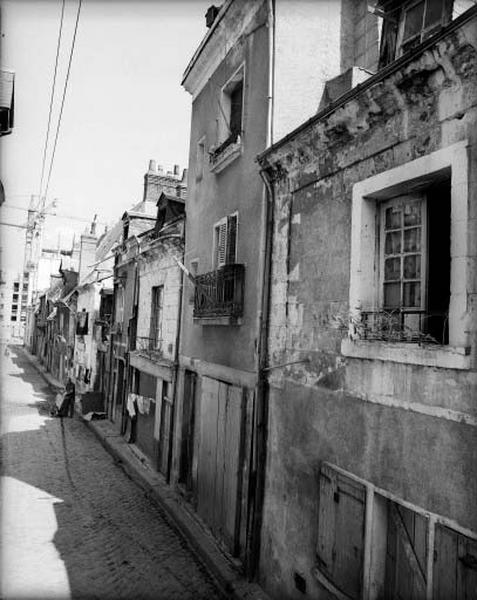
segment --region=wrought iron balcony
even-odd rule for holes
[[[232,317],[237,318],[243,315],[244,290],[245,268],[244,264],[229,264],[218,269],[195,277],[194,312],[193,311],[194,318]]]

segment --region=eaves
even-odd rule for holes
[[[257,156],[256,159],[262,166],[266,166],[266,159],[278,149],[290,141],[303,131],[310,127],[314,124],[324,119],[353,99],[359,96],[366,90],[371,88],[375,85],[412,62],[430,48],[467,22],[473,19],[477,16],[477,5],[475,5],[445,27],[441,31],[422,43],[419,47],[408,53],[379,70],[376,74],[370,77],[363,82],[350,90],[328,106],[307,120]]]

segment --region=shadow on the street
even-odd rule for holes
[[[10,359],[19,371],[7,375],[24,380],[31,388],[34,400],[15,407],[14,424],[2,436],[2,476],[9,480],[16,480],[13,486],[18,494],[30,495],[26,502],[32,513],[40,510],[42,523],[32,523],[50,536],[43,542],[42,548],[52,545],[54,554],[49,563],[42,558],[41,571],[32,576],[47,582],[50,569],[58,569],[64,573],[62,595],[58,590],[50,595],[42,595],[38,589],[33,594],[23,593],[22,598],[57,598],[100,599],[133,598],[137,600],[162,597],[148,590],[147,581],[151,569],[166,579],[178,580],[164,561],[171,560],[170,554],[161,549],[156,553],[146,548],[140,551],[144,558],[138,561],[138,542],[125,527],[123,538],[117,522],[109,517],[115,501],[110,496],[112,469],[104,469],[106,460],[113,462],[113,458],[90,450],[97,442],[93,433],[77,418],[54,418],[49,415],[55,397],[24,355],[21,347],[11,347]],[[219,596],[203,596],[198,590],[183,588],[181,592],[163,596],[162,598],[207,599]],[[24,571],[34,571],[35,565],[25,564]],[[135,520],[135,510],[131,509],[128,519]],[[96,493],[94,507],[91,501],[92,489]],[[151,512],[160,510],[151,501]],[[21,565],[23,557],[16,556],[15,560]],[[184,582],[187,578],[187,569],[184,569]],[[39,534],[31,531],[32,539]],[[5,594],[5,598],[19,597]],[[31,408],[35,408],[39,413],[32,413]],[[39,499],[44,500],[39,509]],[[13,511],[14,518],[20,518]]]

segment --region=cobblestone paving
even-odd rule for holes
[[[222,597],[211,578],[155,504],[127,476],[79,419],[49,418],[50,394],[42,378],[25,359],[21,350],[12,349],[10,357],[2,356],[2,449],[3,453],[2,502],[2,598],[28,598],[195,599],[215,600]]]

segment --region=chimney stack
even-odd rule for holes
[[[179,176],[180,168],[180,166],[176,164],[174,166],[174,174],[175,176]]]
[[[215,21],[220,9],[214,5],[211,5],[206,12],[205,16],[206,20],[206,27],[210,29]]]
[[[97,239],[95,235],[85,233],[81,235],[80,242],[79,271],[78,279],[80,283],[84,278],[92,269],[92,265],[95,263]]]

